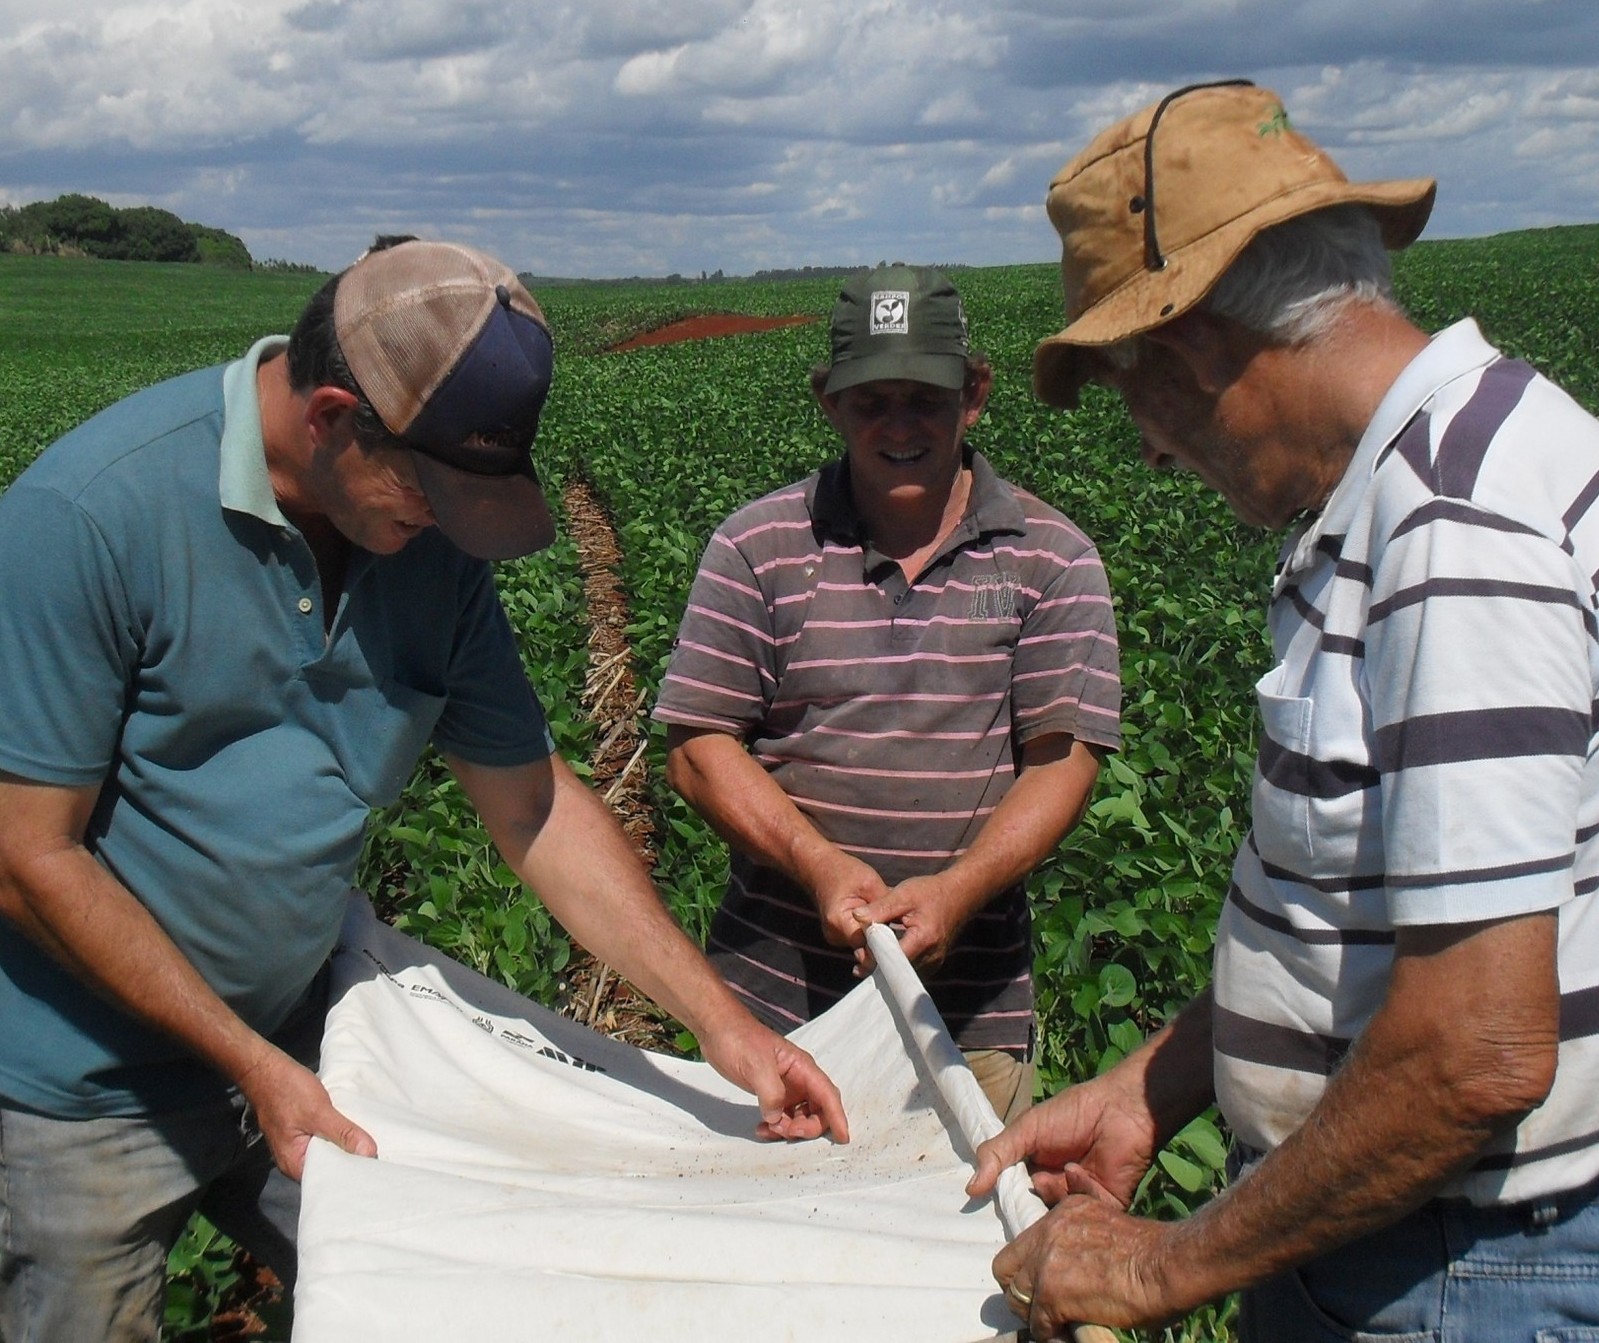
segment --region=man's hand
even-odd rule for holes
[[[1015,1311],[1022,1311],[1022,1302],[1031,1301],[1025,1315],[1032,1338],[1042,1340],[1065,1337],[1072,1323],[1088,1320],[1126,1328],[1159,1324],[1181,1314],[1189,1303],[1167,1300],[1161,1267],[1172,1225],[1130,1216],[1095,1196],[1072,1196],[1061,1201],[1047,1216],[1022,1232],[994,1258],[993,1273]]]
[[[889,924],[904,930],[899,943],[907,958],[925,972],[934,969],[944,960],[966,922],[995,897],[1028,876],[1078,822],[1086,808],[1099,767],[1099,750],[1064,733],[1049,733],[1020,747],[1017,781],[984,822],[963,854],[937,873],[909,878],[872,901],[870,907],[855,914],[863,922]],[[863,946],[857,945],[857,975],[870,971],[872,963]]]
[[[1002,1169],[1025,1159],[1032,1175],[1033,1188],[1046,1203],[1054,1204],[1073,1194],[1093,1194],[1117,1209],[1126,1209],[1157,1151],[1156,1127],[1139,1091],[1125,1086],[1114,1071],[1060,1093],[1028,1111],[998,1135],[978,1146],[976,1172],[966,1189],[975,1198],[991,1193]]]
[[[1033,1339],[1066,1338],[1072,1325],[1085,1320],[1127,1327],[1163,1322],[1193,1305],[1170,1295],[1163,1270],[1171,1225],[1128,1216],[1126,1211],[1161,1142],[1162,1128],[1150,1105],[1149,1062],[1171,1041],[1178,1024],[1106,1074],[1061,1093],[1030,1110],[1001,1133],[978,1147],[976,1172],[966,1189],[975,1198],[991,1193],[1004,1167],[1026,1160],[1034,1189],[1053,1211],[1019,1235],[996,1256],[992,1269],[1012,1308],[1026,1319]]]
[[[877,871],[836,847],[819,842],[815,847],[818,858],[804,873],[804,883],[811,892],[820,916],[824,937],[833,946],[858,949],[857,961],[864,953],[865,928],[874,920],[867,914],[871,907],[889,893]]]
[[[323,1137],[350,1154],[375,1158],[378,1146],[367,1132],[337,1110],[316,1074],[264,1041],[262,1057],[239,1081],[240,1089],[253,1108],[257,1122],[282,1173],[298,1182],[302,1177],[306,1155],[312,1137]]]
[[[762,1113],[756,1136],[769,1139],[808,1140],[829,1132],[839,1144],[850,1140],[842,1100],[836,1087],[806,1051],[747,1016],[735,1026],[699,1043],[707,1059],[720,1075],[755,1095]]]
[[[956,891],[947,872],[910,878],[890,889],[857,914],[863,923],[892,924],[899,933],[899,945],[908,960],[924,972],[936,969],[945,959],[972,911]],[[857,958],[863,971],[872,969],[871,959],[863,947]]]

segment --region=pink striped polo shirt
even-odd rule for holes
[[[702,559],[654,715],[660,721],[737,735],[823,835],[876,869],[888,885],[942,869],[967,848],[1015,779],[1014,748],[1032,739],[1060,732],[1111,750],[1119,744],[1120,681],[1112,604],[1102,565],[1090,540],[1062,514],[999,478],[980,454],[968,452],[974,478],[966,517],[914,583],[864,539],[843,460],[739,510],[717,529]],[[826,1009],[853,986],[850,955],[827,944],[811,897],[781,874],[734,854],[730,882],[707,943],[712,959],[758,1016],[784,1031]],[[1023,1051],[1030,1045],[1033,1008],[1030,920],[1021,884],[1002,892],[971,920],[943,965],[928,977],[928,987],[961,1047]]]

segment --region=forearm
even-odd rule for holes
[[[1116,1068],[1131,1067],[1143,1108],[1150,1120],[1156,1151],[1193,1120],[1206,1112],[1215,1103],[1212,1016],[1212,991],[1208,986],[1184,1007],[1182,1011]]]
[[[0,911],[18,928],[103,999],[147,1025],[175,1039],[235,1083],[243,1083],[272,1047],[234,1013],[206,982],[140,902],[78,843],[63,841],[21,853],[9,848],[0,878]]]
[[[1552,1079],[1558,1032],[1558,987],[1553,968],[1554,916],[1536,915],[1494,926],[1487,945],[1464,930],[1434,952],[1398,958],[1388,1000],[1362,1033],[1305,1123],[1267,1157],[1251,1175],[1172,1231],[1164,1258],[1179,1302],[1186,1307],[1271,1276],[1395,1220],[1434,1195],[1446,1180],[1470,1166],[1490,1140],[1518,1122],[1544,1095]],[[1482,1012],[1483,999],[1496,991],[1502,999]]]
[[[725,1077],[756,1096],[762,1115],[757,1136],[807,1139],[829,1130],[841,1141],[848,1141],[848,1127],[838,1092],[809,1055],[755,1021],[665,907],[624,830],[605,805],[557,757],[505,769],[481,766],[453,757],[447,759],[507,863],[583,946],[609,964],[694,1032],[709,1062]]]
[[[1015,781],[964,852],[939,874],[964,918],[1035,870],[1083,818],[1100,768],[1097,750],[1071,737],[1055,735],[1029,744],[1023,748],[1020,771]]]
[[[730,847],[752,861],[781,872],[813,895],[828,883],[828,871],[843,862],[856,862],[825,837],[806,817],[771,776],[733,736],[717,732],[688,732],[673,728],[668,737],[668,782]]]
[[[535,892],[576,941],[605,962],[699,1036],[714,1032],[745,1011],[664,905],[625,832],[605,805],[560,761],[554,760],[548,813],[535,830],[494,833],[497,842],[512,869]]]

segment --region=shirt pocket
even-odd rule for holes
[[[1311,826],[1313,699],[1281,693],[1288,669],[1280,664],[1255,684],[1261,722],[1261,735],[1252,795],[1252,821],[1254,841],[1263,861],[1298,875],[1308,875],[1314,855]]]

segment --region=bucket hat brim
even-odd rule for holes
[[[1389,250],[1404,249],[1420,235],[1435,201],[1436,181],[1424,178],[1352,184],[1323,152],[1288,126],[1275,93],[1249,86],[1198,89],[1173,105],[1158,134],[1152,168],[1146,165],[1146,140],[1157,103],[1101,134],[1054,178],[1048,197],[1049,214],[1062,241],[1062,270],[1069,320],[1064,329],[1040,342],[1034,354],[1034,391],[1047,403],[1070,408],[1092,371],[1091,349],[1132,337],[1182,315],[1199,303],[1260,231],[1322,208],[1356,203],[1372,210]],[[1154,270],[1145,265],[1145,224],[1139,213],[1139,190],[1151,173],[1169,183],[1154,209],[1161,213],[1161,266]],[[1282,118],[1278,141],[1267,145],[1263,125],[1272,125]]]

